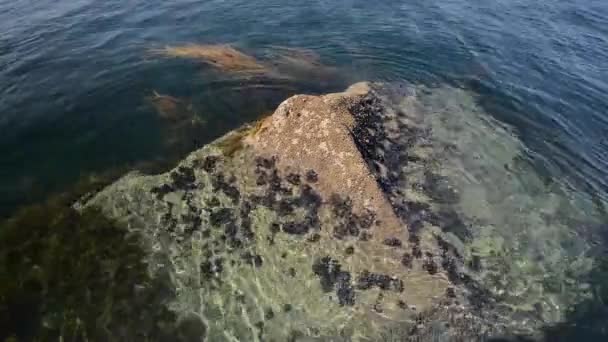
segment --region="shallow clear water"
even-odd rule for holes
[[[206,128],[198,137],[202,144],[270,109],[291,93],[336,90],[353,80],[405,80],[429,83],[458,82],[471,86],[480,93],[491,114],[513,126],[547,176],[566,177],[579,188],[594,190],[605,198],[607,160],[606,71],[602,64],[608,57],[606,23],[608,8],[602,1],[546,1],[531,3],[524,1],[442,1],[420,2],[313,1],[290,4],[279,1],[179,1],[173,2],[135,1],[128,4],[118,1],[79,1],[3,1],[0,5],[0,126],[4,134],[0,137],[2,212],[7,213],[17,204],[60,189],[84,174],[156,157],[162,153],[155,114],[142,100],[154,90],[180,97],[190,97],[199,104],[198,112],[209,120]],[[151,48],[180,43],[232,43],[255,54],[268,45],[282,45],[310,49],[318,53],[327,65],[338,66],[347,77],[336,85],[303,81],[259,94],[233,90],[235,82],[226,81],[207,69],[181,61],[150,59],[145,52]]]
[[[502,288],[517,289],[521,307],[540,305],[547,323],[565,319],[561,303],[579,303],[577,288],[593,271],[592,261],[602,254],[606,237],[608,185],[608,81],[608,5],[602,0],[487,1],[475,0],[423,1],[313,1],[290,3],[277,0],[235,1],[52,1],[0,0],[0,196],[0,216],[9,216],[20,205],[36,202],[92,174],[137,167],[145,163],[167,165],[231,130],[270,111],[292,94],[337,91],[358,80],[382,81],[393,85],[403,81],[433,90],[420,99],[424,127],[432,127],[435,140],[456,145],[455,152],[433,156],[442,163],[438,173],[445,175],[460,192],[463,200],[455,209],[467,224],[481,227],[471,244],[462,248],[472,259],[475,254],[496,265],[519,259],[519,266],[507,271],[488,265],[484,280],[496,283],[495,292],[501,295]],[[284,72],[290,77],[249,77],[222,72],[189,60],[166,58],[150,53],[151,49],[189,44],[228,43]],[[154,92],[179,98],[198,120],[196,125],[166,124],[154,107]],[[322,67],[281,63],[276,54],[285,46],[318,53]],[[551,291],[536,286],[541,283],[552,285]]]

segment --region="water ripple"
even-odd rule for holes
[[[166,60],[151,61],[144,52],[149,48],[188,43],[232,43],[256,55],[271,44],[311,49],[321,55],[323,62],[342,70],[345,79],[354,81],[364,79],[429,83],[453,82],[467,85],[476,84],[480,99],[494,116],[515,127],[523,141],[558,175],[572,178],[574,182],[608,191],[606,182],[608,113],[608,71],[603,64],[608,58],[608,7],[603,0],[573,1],[548,0],[543,2],[462,0],[411,2],[349,0],[341,1],[319,0],[287,4],[281,0],[235,1],[212,0],[208,1],[181,0],[169,2],[150,1],[34,0],[0,1],[0,128],[7,133],[0,137],[0,152],[13,147],[15,142],[43,146],[40,139],[52,137],[58,141],[55,146],[39,147],[34,153],[64,158],[63,147],[79,142],[78,135],[53,134],[54,129],[83,118],[98,123],[109,117],[123,117],[126,121],[138,115],[143,95],[154,89],[163,89],[172,94],[230,93],[230,89],[254,88],[249,84],[240,86],[196,64]],[[276,83],[261,85],[282,94],[270,100],[296,91],[311,92],[322,91],[323,85],[308,82]],[[140,153],[126,146],[116,156]],[[5,177],[18,177],[20,165],[8,165],[15,172]],[[230,120],[234,126],[240,122],[234,114]],[[85,131],[95,127],[82,123]],[[80,167],[79,161],[73,161],[72,168]]]

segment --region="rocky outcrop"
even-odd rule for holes
[[[253,125],[234,132],[193,153],[170,172],[156,176],[131,173],[79,205],[99,207],[108,216],[125,224],[131,231],[139,233],[149,254],[148,267],[154,278],[161,279],[172,297],[166,304],[191,330],[203,334],[210,341],[233,340],[249,341],[368,340],[389,339],[387,332],[398,334],[397,340],[427,336],[455,336],[466,341],[502,332],[509,323],[509,313],[488,315],[483,311],[504,312],[508,309],[495,305],[492,293],[476,281],[474,263],[465,268],[463,245],[471,233],[450,204],[458,200],[459,192],[432,166],[430,132],[417,125],[416,117],[390,107],[395,98],[410,102],[415,94],[406,89],[389,92],[379,86],[360,82],[342,93],[319,96],[295,96],[282,103],[274,114]]]

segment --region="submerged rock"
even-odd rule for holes
[[[203,135],[206,128],[206,121],[203,117],[199,115],[191,102],[187,100],[174,97],[170,95],[163,94],[153,91],[152,95],[145,97],[145,102],[154,108],[158,116],[164,148],[173,155],[183,155],[192,150],[201,147],[200,136]]]
[[[69,340],[78,341],[91,340],[100,341],[145,339],[151,341],[190,341],[178,335],[177,316],[163,304],[174,296],[173,288],[161,271],[152,276],[147,272],[147,261],[156,258],[139,246],[139,235],[134,232],[128,232],[121,224],[105,216],[95,206],[78,211],[71,207],[70,199],[59,196],[43,204],[25,208],[9,220],[0,224],[0,341],[54,341]],[[204,327],[198,330],[200,336],[204,336]]]
[[[169,173],[153,176],[130,173],[82,204],[83,208],[94,207],[138,233],[150,255],[162,255],[167,262],[147,264],[151,275],[169,274],[175,294],[166,305],[183,322],[188,334],[201,330],[209,340],[289,340],[295,330],[303,337],[342,336],[376,341],[395,327],[409,339],[432,336],[438,320],[447,319],[452,326],[440,328],[442,334],[480,340],[515,326],[524,331],[539,322],[527,316],[523,320],[495,305],[501,297],[489,289],[476,273],[483,271],[477,251],[472,258],[468,243],[475,239],[470,221],[465,222],[460,200],[463,195],[437,165],[432,132],[419,124],[415,115],[395,109],[394,102],[417,103],[417,92],[409,90],[399,93],[383,92],[381,86],[359,82],[342,93],[319,96],[296,95],[282,103],[272,115],[253,125],[231,133],[191,154]],[[202,317],[201,323],[191,324],[190,317]],[[442,146],[440,151],[454,151]]]
[[[150,51],[154,54],[162,55],[170,57],[193,59],[213,66],[222,70],[235,72],[258,73],[266,72],[266,68],[258,62],[255,58],[240,51],[229,45],[222,44],[216,45],[209,45],[192,44],[183,46],[168,46],[162,49],[158,49]]]

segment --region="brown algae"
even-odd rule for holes
[[[226,44],[211,45],[191,44],[190,45],[169,47],[171,46],[160,49],[152,50],[152,54],[162,55],[168,57],[192,59],[208,64],[218,69],[229,72],[264,73],[268,70],[254,58]]]

